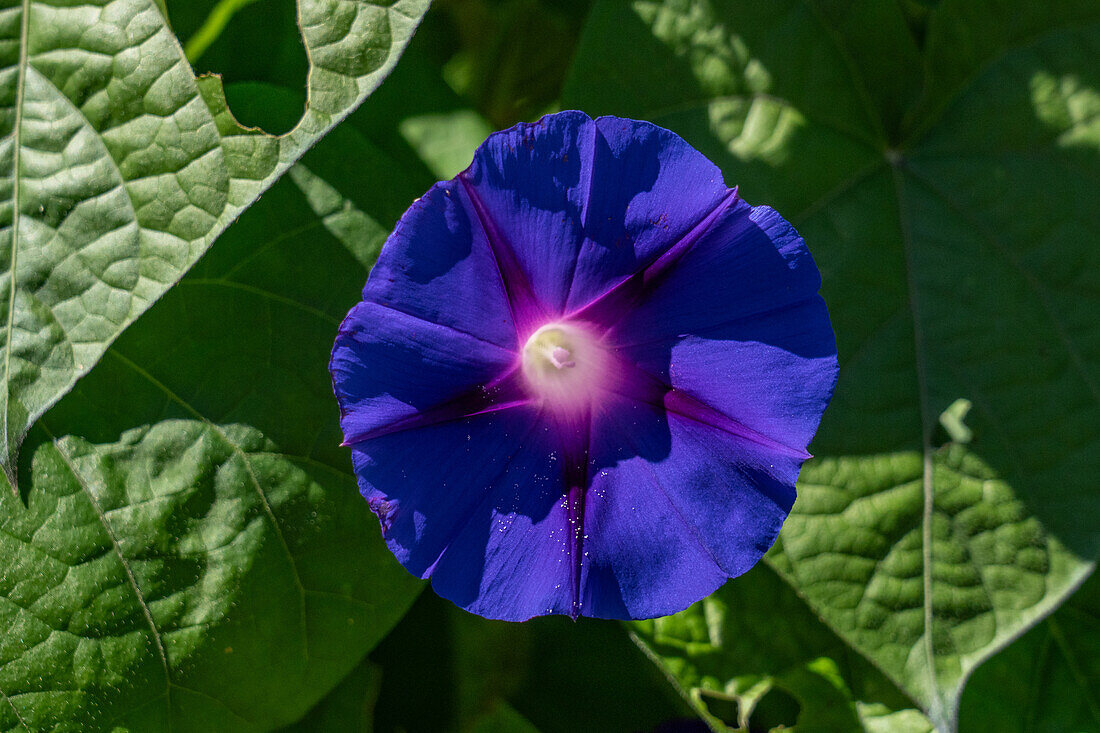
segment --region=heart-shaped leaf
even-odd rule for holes
[[[402,615],[422,586],[392,559],[357,488],[341,441],[326,368],[333,336],[348,303],[355,302],[370,263],[403,205],[423,187],[349,127],[336,131],[231,228],[203,261],[106,352],[104,359],[29,435],[32,467],[20,478],[27,505],[6,492],[0,500],[0,719],[1,730],[265,731],[295,721],[342,678]],[[278,104],[282,96],[256,88],[255,103]],[[361,182],[384,178],[390,183],[377,195]]]
[[[303,43],[310,60],[307,109],[293,130],[280,138],[240,127],[230,115],[217,77],[196,79],[156,0],[100,0],[80,4],[63,0],[4,0],[0,5],[0,72],[4,93],[0,105],[0,266],[4,274],[0,305],[0,462],[13,486],[17,452],[29,428],[94,366],[114,339],[187,271],[229,223],[317,140],[375,89],[395,63],[427,6],[427,0],[404,0],[375,4],[358,0],[298,0],[298,14]]]
[[[1091,573],[1100,545],[1100,525],[1081,519],[1100,514],[1100,450],[1100,252],[1095,241],[1100,225],[1100,66],[1100,5],[1090,1],[943,0],[929,13],[926,46],[919,48],[894,2],[640,0],[597,3],[582,40],[564,103],[587,111],[642,117],[671,128],[717,161],[750,202],[773,204],[798,226],[821,268],[842,366],[839,384],[800,481],[799,498],[770,562],[827,623],[919,701],[939,729],[954,729],[961,688],[974,668],[1056,607]]]

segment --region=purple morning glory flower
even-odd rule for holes
[[[674,134],[649,123],[570,111],[494,134],[478,150],[470,167],[454,179],[436,184],[405,213],[385,245],[363,293],[339,329],[330,366],[358,482],[397,560],[453,603],[484,616],[515,621],[550,613],[616,618],[652,617],[677,612],[753,566],[772,544],[795,499],[795,480],[836,382],[835,341],[819,291],[820,275],[799,234],[771,208],[749,206],[725,185],[716,166]]]

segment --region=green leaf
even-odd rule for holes
[[[798,731],[888,731],[926,733],[932,727],[876,668],[867,663],[816,617],[783,581],[765,566],[731,581],[710,597],[673,616],[629,624],[640,646],[666,673],[696,711],[717,732],[739,727],[765,730],[781,724]],[[771,699],[777,695],[791,697],[795,704],[778,720]]]
[[[508,128],[518,122],[537,118],[555,107],[590,3],[585,0],[466,0],[460,3],[442,3],[439,7],[441,16],[447,19],[446,34],[439,34],[436,46],[454,47],[443,68],[443,74],[450,86],[465,98],[498,129]]]
[[[800,481],[798,500],[769,561],[827,623],[913,697],[942,731],[954,729],[962,686],[975,668],[1053,610],[1091,573],[1100,547],[1100,526],[1080,519],[1100,513],[1100,450],[1100,251],[1093,245],[1100,226],[1100,155],[1100,5],[1066,0],[1040,6],[1002,0],[943,0],[931,12],[919,91],[907,79],[912,70],[872,48],[897,47],[902,59],[917,52],[901,16],[878,24],[872,39],[826,2],[637,1],[597,3],[583,37],[564,101],[568,106],[653,120],[678,132],[717,162],[750,202],[772,204],[799,227],[823,272],[823,291],[837,334],[841,378]],[[938,419],[964,400],[972,404],[963,431],[948,432]]]
[[[294,724],[280,729],[280,733],[372,733],[374,706],[380,689],[382,672],[378,666],[365,659],[301,720]]]
[[[311,62],[307,108],[295,128],[280,138],[240,127],[229,113],[217,77],[196,79],[165,19],[163,7],[152,0],[102,0],[77,5],[66,0],[3,0],[0,4],[0,66],[4,90],[0,105],[0,265],[6,274],[0,298],[0,444],[0,462],[13,486],[17,452],[29,428],[96,364],[113,340],[189,269],[214,239],[310,146],[374,90],[391,69],[426,8],[428,0],[400,0],[380,6],[357,0],[298,0],[302,39]]]
[[[500,702],[496,703],[490,710],[475,720],[470,729],[473,733],[540,733],[533,725],[506,702]]]
[[[941,2],[929,17],[929,50],[925,60],[927,78],[921,103],[912,108],[905,125],[907,136],[914,137],[924,132],[940,118],[948,105],[993,64],[1000,62],[1012,50],[1033,46],[1045,36],[1059,30],[1085,26],[1096,22],[1096,4],[1090,0],[1062,0],[1050,3],[1027,3],[1016,0],[987,0],[975,3],[955,2]]]
[[[995,730],[1001,733],[1033,733],[1063,731],[1100,732],[1100,578],[1095,575],[1053,615],[977,670],[967,687],[962,699],[960,725],[963,730]]]
[[[488,620],[463,611],[433,593],[426,592],[370,657],[382,670],[383,687],[376,708],[375,733],[406,731],[500,731],[562,733],[593,730],[605,733],[651,731],[667,720],[687,717],[689,711],[629,639],[620,623],[587,619],[575,623],[564,617],[545,617],[518,624]]]
[[[0,501],[0,730],[266,731],[298,720],[389,631],[423,586],[398,565],[379,537],[378,525],[359,494],[341,438],[326,365],[335,331],[347,308],[358,299],[367,268],[415,185],[404,180],[391,158],[359,138],[350,124],[309,154],[294,174],[275,186],[222,237],[219,244],[137,324],[106,350],[105,359],[30,434],[32,465],[21,478],[27,505],[7,493]],[[254,88],[257,103],[277,104],[288,95]],[[385,178],[392,183],[377,194],[361,182]]]

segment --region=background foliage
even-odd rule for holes
[[[1100,731],[1100,584],[1090,577],[1100,545],[1100,70],[1100,7],[1092,0],[916,0],[837,2],[830,0],[436,0],[407,49],[403,47],[425,5],[338,0],[102,0],[89,4],[9,0],[0,12],[3,89],[3,194],[5,465],[18,492],[0,492],[0,721],[3,730],[577,731],[582,730],[1059,731]],[[799,227],[822,270],[840,351],[841,381],[800,482],[798,504],[766,562],[680,615],[627,625],[548,618],[512,626],[467,615],[427,592],[391,559],[349,473],[325,366],[333,335],[396,218],[435,180],[457,174],[488,132],[562,107],[648,119],[676,131],[718,163],[750,203],[770,203]],[[130,213],[106,222],[101,207]]]

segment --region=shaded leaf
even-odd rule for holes
[[[1100,732],[1100,580],[1095,575],[1054,614],[977,670],[968,685],[962,699],[960,725],[963,730],[989,729],[1005,733],[1054,733],[1058,731]]]
[[[381,683],[381,668],[365,659],[356,667],[324,698],[301,720],[290,726],[280,729],[280,733],[372,733],[374,707]]]
[[[205,53],[209,48],[222,34],[228,24],[238,12],[255,3],[258,0],[220,0],[208,11],[201,25],[189,36],[184,44],[185,55],[193,63]],[[200,6],[196,9],[206,10]]]
[[[539,733],[535,727],[506,702],[499,702],[476,720],[470,729],[475,733]]]
[[[433,181],[451,178],[470,164],[475,150],[492,130],[491,125],[465,100],[454,92],[442,79],[439,64],[431,56],[437,34],[418,33],[389,84],[381,88],[374,98],[366,115],[357,115],[353,122],[356,129],[401,163],[405,171],[414,171],[426,181],[425,190]],[[421,93],[414,95],[408,94],[407,89],[417,89]]]
[[[520,624],[488,620],[463,611],[432,593],[424,593],[394,630],[370,656],[383,669],[383,687],[377,704],[376,733],[403,731],[460,731],[493,730],[552,733],[594,730],[608,733],[656,730],[664,721],[680,718],[689,712],[616,622],[582,619],[575,623],[564,617],[542,617]]]
[[[939,729],[954,729],[961,686],[978,665],[1053,610],[1091,573],[1100,545],[1100,528],[1079,518],[1100,513],[1095,477],[1100,471],[1100,323],[1097,174],[1100,145],[1100,5],[1069,0],[1033,7],[1023,2],[943,0],[931,12],[918,93],[896,59],[867,49],[897,46],[901,60],[915,53],[913,40],[901,18],[875,26],[882,36],[871,40],[826,1],[722,2],[671,0],[596,4],[582,40],[564,102],[589,112],[642,117],[669,127],[717,161],[750,202],[772,204],[799,227],[821,268],[842,366],[838,387],[801,478],[798,502],[769,561],[827,623],[920,702]],[[971,402],[965,443],[941,428],[938,417],[962,399]],[[903,78],[884,86],[879,61]]]
[[[446,21],[446,32],[437,33],[437,46],[452,46],[442,72],[453,89],[473,103],[474,108],[498,129],[508,128],[518,122],[535,119],[554,109],[575,50],[580,28],[590,5],[590,0],[445,0],[438,4],[438,22]]]

